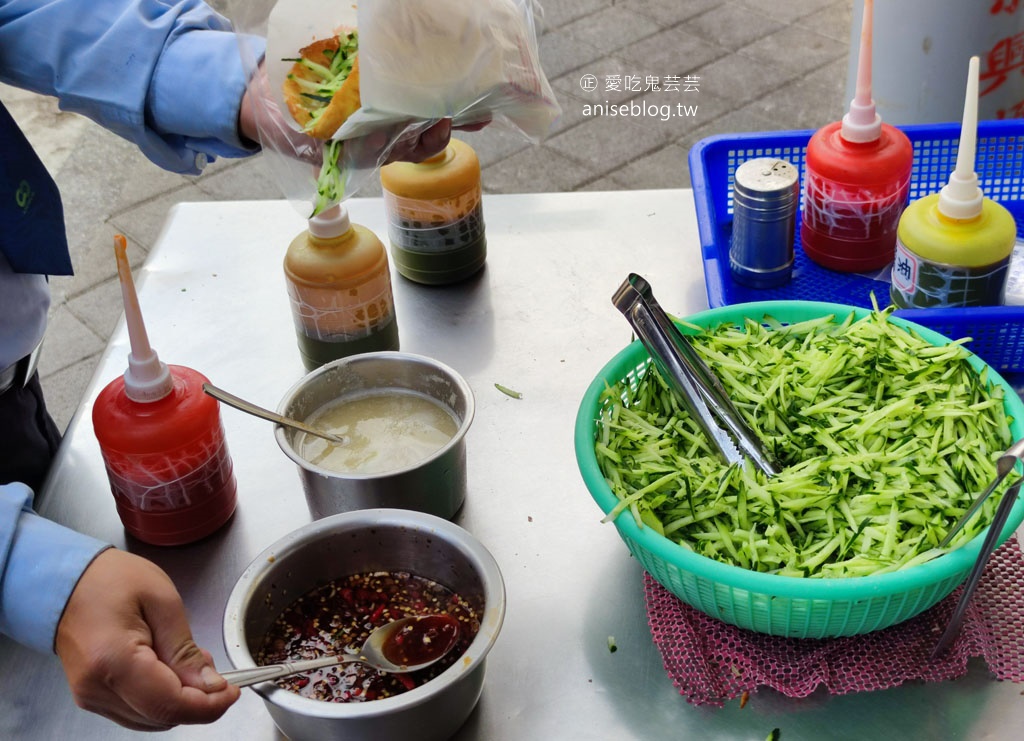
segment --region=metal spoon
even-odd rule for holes
[[[250,414],[327,440],[337,445],[343,445],[348,443],[348,439],[313,427],[297,420],[292,419],[266,409],[244,400],[209,383],[203,383],[203,389],[205,393],[237,409]]]
[[[375,629],[364,643],[359,653],[354,655],[341,654],[314,659],[280,663],[220,673],[229,683],[241,687],[348,662],[362,662],[387,673],[407,673],[425,668],[444,657],[456,644],[460,630],[458,621],[449,615],[426,615],[402,618]],[[440,626],[441,630],[431,630]]]

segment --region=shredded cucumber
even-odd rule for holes
[[[339,162],[343,146],[342,141],[332,140],[325,143],[323,151],[323,163],[317,178],[317,194],[311,216],[315,216],[330,207],[340,202],[344,194],[344,184],[343,175]]]
[[[714,559],[757,571],[804,577],[844,577],[888,572],[924,562],[946,551],[936,548],[949,529],[996,474],[995,461],[1012,441],[1001,390],[972,368],[960,343],[937,347],[887,320],[892,309],[876,309],[859,319],[827,317],[785,326],[771,318],[704,330],[691,338],[699,353],[718,374],[737,407],[784,469],[770,479],[750,464],[726,465],[651,364],[634,383],[624,381],[605,389],[594,448],[605,479],[620,501],[604,521],[629,513],[642,526],[651,526],[684,547]],[[951,542],[950,550],[976,535],[991,519],[1005,485]]]
[[[307,102],[307,108],[310,118],[304,127],[307,131],[313,128],[323,112],[352,71],[358,48],[358,34],[354,31],[338,37],[339,46],[338,50],[323,50],[329,61],[328,67],[304,57],[284,60],[297,62],[315,75],[316,79],[309,79],[290,73],[287,78],[298,86]],[[317,193],[311,216],[315,216],[342,200],[345,188],[344,177],[339,159],[342,153],[342,144],[335,140],[324,143],[323,162],[317,177]]]
[[[495,383],[495,388],[501,392],[515,399],[522,399],[523,397],[522,393],[503,385],[499,383]]]
[[[325,49],[322,54],[329,59],[329,66],[324,66],[305,57],[296,58],[296,62],[314,75],[316,79],[307,79],[293,73],[288,74],[287,78],[295,83],[301,90],[301,94],[313,103],[309,108],[310,119],[305,126],[306,130],[313,128],[323,111],[352,72],[356,55],[358,51],[358,34],[354,31],[343,36],[338,36],[339,48],[335,50]]]

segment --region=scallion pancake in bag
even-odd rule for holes
[[[285,101],[291,114],[308,135],[327,141],[360,106],[358,55],[358,33],[353,29],[325,39],[320,39],[300,50],[300,57],[293,59],[294,63],[282,86]]]

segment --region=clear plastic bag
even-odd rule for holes
[[[351,0],[232,0],[228,11],[238,31],[267,38],[264,86],[255,102],[266,109],[258,116],[260,139],[270,171],[289,200],[300,203],[308,215],[356,194],[378,170],[398,143],[415,138],[443,118],[451,119],[453,127],[487,122],[515,130],[534,143],[541,140],[561,111],[539,63],[535,25],[535,0],[367,0],[354,5]],[[346,28],[358,29],[360,106],[326,143],[306,136],[290,114],[282,92],[283,83],[301,49],[317,40],[327,38]],[[259,61],[241,36],[243,58],[255,69]],[[323,150],[324,168],[311,166]]]

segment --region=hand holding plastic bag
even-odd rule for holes
[[[239,118],[239,129],[243,136],[255,142],[259,141],[266,150],[275,153],[285,153],[289,159],[310,164],[313,173],[319,173],[324,163],[324,142],[286,124],[287,113],[282,113],[276,98],[270,94],[265,66],[261,63],[250,81],[242,100]],[[374,153],[389,151],[384,164],[399,160],[419,162],[443,151],[449,140],[452,128],[450,119],[442,119],[420,131],[414,130],[407,131],[392,143],[386,129],[368,134],[364,149]],[[460,125],[461,130],[481,129],[485,123]]]
[[[538,60],[532,0],[363,0],[354,11],[350,0],[278,0],[274,2],[242,1],[234,19],[239,30],[260,33],[260,22],[267,26],[266,89],[253,100],[271,114],[253,116],[274,175],[288,199],[312,202],[316,212],[355,194],[383,163],[399,158],[417,161],[431,154],[432,141],[443,147],[447,140],[446,118],[456,127],[478,128],[487,121],[513,128],[535,143],[544,136],[560,110]],[[288,115],[282,87],[302,49],[314,42],[354,28],[358,30],[360,107],[344,121],[331,140],[323,143],[324,163],[318,173],[301,163],[319,144],[305,142],[301,125]],[[261,3],[266,17],[259,21]]]

